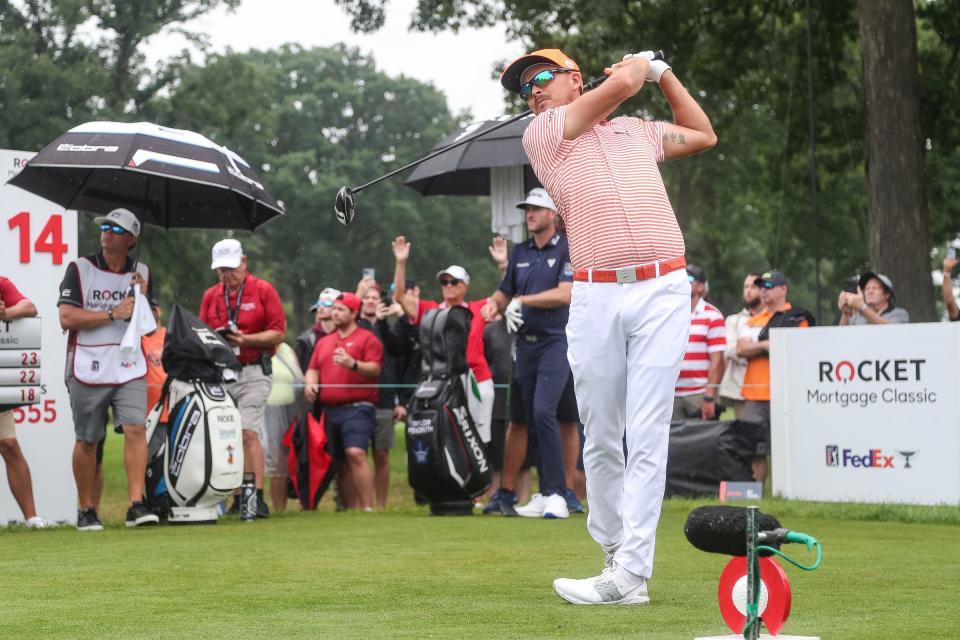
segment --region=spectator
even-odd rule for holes
[[[909,323],[909,314],[906,309],[894,306],[895,299],[892,281],[885,275],[872,272],[866,272],[859,278],[859,293],[841,291],[838,297],[838,304],[841,314],[839,325],[845,325],[887,324]]]
[[[690,419],[712,420],[717,418],[716,398],[724,367],[723,353],[726,347],[726,335],[723,316],[719,309],[704,300],[709,287],[704,270],[696,265],[688,265],[686,269],[691,288],[691,325],[686,349],[675,389],[672,422],[680,422]]]
[[[762,274],[751,272],[746,277],[743,284],[743,298],[744,308],[737,313],[729,316],[725,319],[726,335],[726,348],[724,354],[726,365],[720,387],[721,400],[725,406],[732,406],[737,420],[742,417],[744,401],[741,391],[748,360],[737,356],[737,347],[739,338],[746,333],[747,321],[762,310],[763,305],[755,280]]]
[[[757,426],[758,432],[753,468],[754,479],[763,483],[768,475],[769,465],[766,457],[770,454],[770,411],[769,328],[808,327],[815,324],[813,316],[806,310],[794,307],[787,301],[788,281],[780,271],[771,270],[764,273],[754,281],[759,288],[764,310],[748,319],[746,335],[741,335],[737,344],[737,355],[748,360],[741,393],[745,400],[743,420]]]
[[[403,236],[398,236],[393,243],[395,262],[394,283],[398,299],[414,325],[419,325],[424,314],[431,309],[462,305],[473,313],[467,344],[467,359],[471,372],[475,379],[480,396],[480,404],[479,415],[473,415],[480,439],[486,444],[491,440],[491,418],[495,393],[491,373],[484,354],[483,335],[485,322],[481,310],[488,300],[484,299],[466,302],[465,297],[469,288],[470,278],[466,270],[458,265],[453,265],[437,273],[437,279],[442,288],[443,299],[441,303],[419,299],[414,303],[413,299],[405,295],[406,265],[410,255],[411,245]]]
[[[395,443],[395,421],[400,412],[396,411],[399,400],[395,391],[397,362],[386,348],[386,344],[391,338],[391,329],[387,318],[391,312],[390,308],[383,304],[380,287],[372,279],[366,278],[358,284],[358,295],[361,300],[361,310],[358,325],[373,332],[384,347],[382,371],[378,381],[381,386],[376,411],[376,420],[373,438],[373,456],[374,466],[373,479],[376,508],[381,510],[386,507],[388,494],[390,473],[389,454]],[[402,316],[404,311],[400,307],[396,315]]]
[[[28,528],[44,528],[49,525],[45,519],[37,515],[33,495],[30,469],[16,439],[14,411],[10,410],[0,411],[0,456],[4,460],[9,488],[23,515]],[[21,318],[36,316],[38,312],[36,306],[20,292],[14,284],[7,278],[0,276],[0,322],[11,323]]]
[[[331,309],[335,300],[340,294],[339,290],[327,287],[322,290],[316,301],[309,309],[314,315],[314,325],[296,338],[295,348],[300,369],[305,371],[308,365],[317,341],[334,330],[334,326],[331,316]]]
[[[337,481],[344,507],[372,510],[372,476],[367,457],[367,447],[374,433],[375,423],[375,405],[380,397],[376,383],[382,369],[383,346],[372,332],[357,325],[356,318],[362,302],[352,293],[343,293],[336,300],[332,310],[332,317],[336,330],[318,341],[305,376],[305,397],[310,402],[317,402],[322,411],[328,436],[331,440],[336,457],[341,462]]]
[[[163,368],[162,361],[162,353],[167,329],[161,325],[162,311],[159,303],[151,297],[150,304],[157,327],[154,331],[141,338],[141,343],[147,362],[146,382],[147,386],[147,409],[149,413],[159,400],[167,375]],[[164,406],[159,422],[168,423],[168,407]]]
[[[283,439],[290,426],[305,417],[305,404],[303,390],[304,374],[300,368],[294,349],[285,343],[280,343],[271,361],[272,375],[272,387],[266,403],[261,441],[264,450],[265,474],[270,480],[270,490],[271,502],[275,512],[282,512],[286,509],[289,473],[288,466],[289,449],[283,445]]]
[[[556,229],[556,205],[544,189],[538,188],[530,191],[516,207],[524,209],[530,240],[515,246],[499,288],[489,299],[481,311],[487,319],[505,313],[507,325],[517,333],[515,379],[525,400],[523,425],[532,424],[536,434],[540,492],[532,497],[528,504],[515,510],[519,516],[551,518],[569,518],[568,495],[577,501],[567,486],[564,470],[564,454],[557,412],[563,392],[572,376],[567,358],[566,326],[568,317],[573,274],[567,241]],[[493,499],[501,501],[515,501],[514,486],[502,486]]]
[[[263,495],[265,476],[265,460],[260,438],[263,431],[264,410],[272,385],[271,358],[282,341],[286,330],[286,320],[278,293],[272,284],[249,273],[247,269],[247,259],[238,240],[230,238],[217,242],[212,249],[211,269],[216,270],[220,283],[211,287],[204,293],[199,314],[200,319],[223,334],[234,350],[243,366],[236,382],[227,388],[240,413],[244,452],[244,473],[255,473],[257,517],[269,517],[269,509]],[[235,500],[230,512],[239,512],[239,500]]]
[[[70,398],[76,439],[72,461],[80,506],[77,519],[77,529],[81,531],[101,531],[102,525],[97,513],[97,444],[104,439],[108,408],[112,409],[114,421],[124,435],[124,461],[130,505],[126,515],[126,527],[158,524],[159,519],[143,502],[147,453],[145,426],[147,395],[145,378],[147,366],[142,350],[132,352],[133,361],[126,362],[119,347],[135,308],[135,297],[126,294],[137,284],[143,294],[149,296],[151,281],[149,267],[128,255],[138,242],[141,224],[130,210],[119,208],[94,220],[100,227],[101,252],[77,260],[68,265],[60,290],[58,305],[61,328],[69,332],[66,365],[66,383]]]
[[[945,307],[950,321],[955,321],[960,320],[960,308],[958,305],[953,293],[953,287],[952,270],[960,262],[956,258],[946,257],[943,262],[943,271],[942,294]]]

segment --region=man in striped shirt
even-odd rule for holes
[[[676,383],[672,422],[681,422],[688,419],[714,420],[717,416],[716,397],[724,369],[724,353],[726,346],[726,330],[724,317],[719,309],[705,300],[708,285],[704,269],[695,265],[688,265],[686,270],[691,287],[691,305],[692,313],[689,337],[679,376]]]
[[[667,449],[673,393],[690,325],[690,286],[685,273],[684,242],[657,166],[663,160],[689,155],[712,147],[717,140],[706,114],[663,61],[652,61],[652,52],[632,55],[606,69],[606,82],[586,94],[578,65],[561,51],[550,48],[525,55],[511,63],[501,75],[502,86],[521,95],[536,115],[525,132],[523,144],[535,172],[566,222],[574,279],[567,332],[568,354],[585,431],[584,462],[589,503],[588,530],[605,552],[604,570],[598,576],[582,580],[556,579],[553,588],[563,599],[576,604],[642,604],[649,601],[646,580],[652,575],[655,535],[665,484]],[[646,82],[657,83],[672,108],[675,123],[651,122],[632,117],[607,118],[626,100],[640,92]]]

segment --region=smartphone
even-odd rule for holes
[[[952,259],[957,259],[957,248],[954,246],[948,246],[946,252],[947,258]]]
[[[362,269],[362,278],[366,279],[368,278],[374,280],[376,279],[375,274],[375,269],[371,267],[367,267]]]
[[[855,276],[846,280],[844,286],[843,291],[850,293],[857,293],[859,288],[859,278]]]

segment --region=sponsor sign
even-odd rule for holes
[[[71,468],[71,455],[74,444],[74,433],[68,395],[64,383],[66,337],[60,329],[57,306],[58,288],[68,264],[77,258],[77,214],[5,183],[24,167],[34,153],[0,149],[0,248],[0,274],[10,279],[38,308],[39,318],[12,323],[7,328],[0,322],[0,334],[5,342],[0,347],[0,366],[8,377],[12,370],[18,387],[3,387],[15,396],[0,398],[0,405],[9,401],[34,403],[14,410],[18,441],[31,471],[34,498],[39,516],[57,521],[76,521],[76,490]],[[0,525],[23,520],[22,513],[10,493],[5,465],[0,462]]]
[[[805,330],[772,330],[771,335],[772,478],[774,493],[790,498],[831,501],[896,502],[922,504],[960,504],[960,396],[960,325],[947,323],[918,323],[914,324],[853,327],[824,327]]]

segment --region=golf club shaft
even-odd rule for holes
[[[481,137],[507,126],[532,114],[532,110],[528,110],[496,125],[456,141],[451,144],[436,150],[423,157],[360,186],[350,190],[356,193],[436,157],[454,148],[461,146]],[[584,92],[595,88],[604,82],[608,76],[604,75],[592,80],[584,86]],[[654,59],[663,60],[663,51],[656,51]]]

